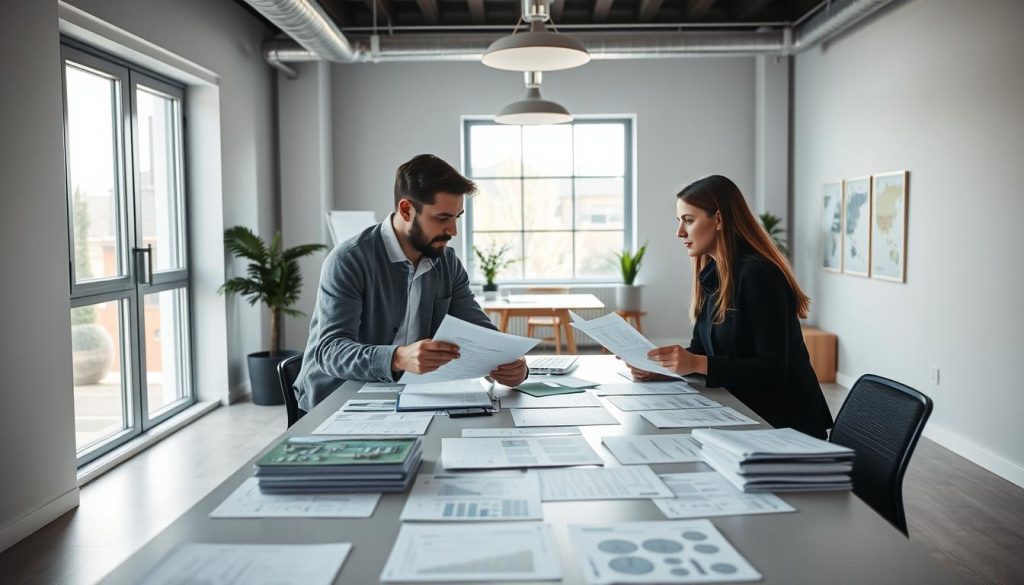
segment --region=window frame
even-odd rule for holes
[[[599,285],[620,283],[618,275],[607,278],[586,278],[576,276],[576,244],[577,234],[589,232],[617,232],[621,230],[578,230],[576,212],[577,202],[576,179],[605,178],[618,178],[620,175],[576,175],[574,151],[573,156],[572,174],[555,176],[524,176],[523,171],[524,157],[521,150],[519,175],[503,177],[476,177],[472,175],[472,147],[471,128],[479,126],[504,126],[493,121],[493,117],[475,116],[463,116],[461,120],[462,158],[463,175],[472,180],[507,179],[520,181],[520,210],[523,208],[524,189],[523,185],[525,180],[561,179],[570,181],[572,202],[572,227],[568,230],[529,230],[523,221],[518,230],[489,230],[482,233],[518,233],[524,248],[523,253],[525,258],[525,236],[529,233],[568,233],[571,241],[572,268],[573,274],[567,278],[542,279],[525,277],[513,279],[499,278],[497,283],[511,285],[540,285],[563,284]],[[636,246],[634,228],[634,218],[636,213],[635,162],[636,115],[592,115],[576,117],[569,125],[574,126],[581,125],[614,123],[623,125],[624,144],[623,161],[623,244],[622,249],[634,250]],[[471,282],[481,284],[474,277],[477,262],[473,249],[474,228],[473,223],[473,197],[467,197],[464,223],[463,254]],[[521,140],[520,149],[524,148]]]

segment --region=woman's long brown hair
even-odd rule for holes
[[[800,288],[788,259],[781,253],[749,208],[738,187],[728,178],[717,174],[694,181],[676,195],[679,199],[706,212],[711,217],[717,212],[721,214],[722,226],[716,245],[715,255],[719,280],[719,292],[714,308],[714,323],[719,324],[724,321],[727,311],[732,308],[732,294],[735,286],[733,269],[737,252],[742,243],[748,245],[753,251],[779,268],[784,275],[797,302],[797,317],[806,318],[808,314],[810,299]],[[692,259],[693,271],[693,289],[690,308],[691,319],[696,322],[706,298],[698,276],[711,260],[710,255],[704,255]]]

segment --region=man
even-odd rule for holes
[[[491,329],[497,329],[473,298],[465,268],[446,243],[457,234],[457,222],[464,212],[464,196],[475,193],[476,185],[438,157],[421,154],[397,168],[395,183],[395,210],[388,218],[335,248],[325,259],[301,370],[295,386],[300,410],[308,411],[348,380],[372,382],[394,382],[406,371],[418,373],[432,372],[460,355],[456,345],[431,339],[446,314]],[[519,385],[528,375],[524,357],[496,369],[489,374],[497,382],[510,386]]]

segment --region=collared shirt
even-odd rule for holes
[[[406,345],[419,341],[419,309],[422,292],[422,281],[420,277],[433,268],[433,261],[425,256],[421,257],[420,263],[416,267],[407,257],[401,247],[392,223],[394,213],[391,213],[383,223],[381,234],[389,259],[393,263],[402,263],[406,265],[408,271],[407,284],[407,302],[405,315],[393,341],[393,345]]]

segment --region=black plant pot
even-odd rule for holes
[[[277,367],[280,362],[292,356],[299,355],[299,351],[289,350],[282,350],[273,357],[269,357],[269,352],[265,351],[253,353],[247,356],[252,401],[259,405],[283,405],[283,397],[277,373]]]

